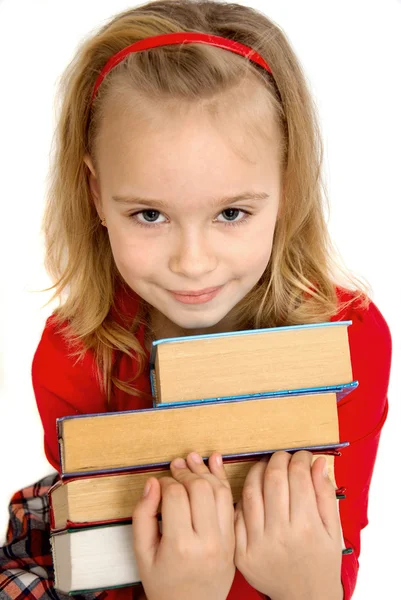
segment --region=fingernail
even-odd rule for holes
[[[219,467],[223,466],[222,465],[222,458],[221,454],[218,454],[216,457],[216,462]]]
[[[181,458],[178,458],[173,460],[172,465],[173,466],[177,468],[184,468],[187,466],[185,460]]]
[[[323,470],[323,474],[326,478],[328,475],[328,466],[326,458],[325,460],[325,465]]]
[[[190,454],[190,455],[192,459],[195,463],[199,464],[203,463],[203,461],[201,457],[198,453],[194,452]]]
[[[151,482],[149,481],[148,481],[145,486],[144,488],[143,497],[146,497],[148,494],[150,490],[151,486]]]

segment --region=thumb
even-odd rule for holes
[[[319,457],[312,466],[312,477],[316,495],[317,504],[320,516],[328,532],[334,537],[340,535],[341,527],[338,505],[335,488],[332,483],[325,470],[328,465],[325,457]]]
[[[161,490],[159,481],[156,477],[152,477],[147,480],[144,490],[147,494],[142,496],[135,506],[133,511],[132,518],[133,544],[134,551],[137,562],[148,563],[152,562],[159,546],[161,536],[160,534],[158,516],[158,508],[161,497]]]

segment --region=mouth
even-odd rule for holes
[[[171,291],[174,295],[185,296],[198,296],[208,294],[213,292],[223,286],[218,286],[216,287],[210,288],[206,288],[202,290],[194,291],[184,291],[186,290],[180,291]]]
[[[220,286],[216,288],[208,288],[208,289],[195,292],[170,292],[175,299],[180,302],[186,304],[199,304],[208,302],[212,300],[219,293],[223,286]]]

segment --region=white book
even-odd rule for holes
[[[77,594],[97,590],[109,589],[119,586],[133,585],[140,582],[133,546],[132,522],[127,523],[76,529],[70,529],[51,534],[51,543],[55,576],[55,588],[65,593]]]
[[[124,523],[116,523],[86,528],[70,529],[50,534],[55,577],[55,588],[60,591],[71,595],[137,584],[141,582],[136,562],[133,546],[132,522]],[[342,539],[342,549],[346,549],[343,536]],[[162,523],[160,519],[159,524],[160,533],[162,531]],[[337,500],[337,509],[339,509],[339,500]]]

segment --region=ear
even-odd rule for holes
[[[100,193],[100,189],[93,162],[89,154],[85,154],[83,159],[89,170],[89,178],[88,176],[90,190],[92,198],[100,219],[103,219],[104,215],[103,214],[102,203]]]

